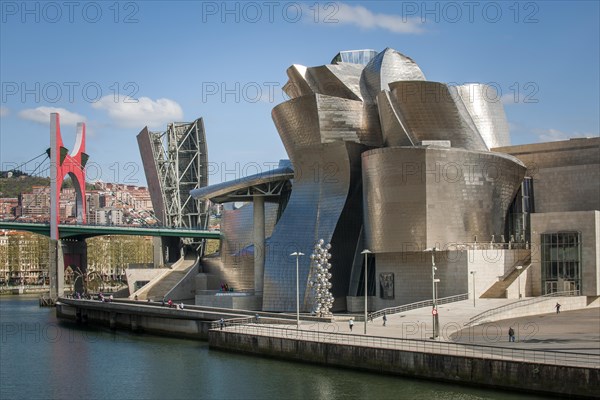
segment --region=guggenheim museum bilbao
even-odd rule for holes
[[[310,286],[311,254],[316,242],[331,243],[330,278],[334,312],[363,310],[366,268],[368,309],[375,310],[432,298],[432,257],[437,269],[435,273],[437,298],[456,295],[517,298],[572,290],[593,298],[600,295],[600,164],[600,141],[598,137],[525,145],[511,146],[508,126],[503,107],[493,88],[482,84],[451,85],[427,80],[418,65],[410,58],[390,48],[377,52],[373,50],[342,51],[328,64],[315,67],[292,65],[287,71],[289,80],[283,88],[290,99],[272,109],[272,117],[289,157],[274,170],[193,190],[190,194],[198,200],[245,205],[238,208],[226,205],[222,214],[220,253],[202,258],[196,282],[196,303],[271,311],[296,311],[297,270],[301,312],[314,312],[316,300]],[[231,295],[216,296],[212,291],[224,285],[235,290]]]

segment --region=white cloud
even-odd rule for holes
[[[599,134],[583,133],[575,132],[569,133],[563,132],[559,130],[555,129],[544,129],[546,130],[539,129],[535,129],[534,132],[540,142],[546,142],[566,140],[573,138],[593,137],[597,137]]]
[[[355,6],[343,3],[336,3],[338,7],[327,19],[332,23],[349,24],[357,26],[364,29],[382,29],[393,33],[404,34],[419,34],[424,32],[423,25],[419,19],[398,15],[391,14],[375,13],[360,5]]]
[[[518,95],[514,96],[516,95],[513,93],[505,93],[500,98],[503,105],[509,105],[518,104],[520,99]]]
[[[28,120],[47,125],[50,123],[50,113],[60,113],[60,121],[61,125],[68,125],[75,126],[79,122],[86,122],[86,117],[76,113],[67,110],[63,108],[49,107],[38,107],[34,109],[26,109],[19,112],[18,116],[22,119]]]
[[[153,100],[147,97],[141,97],[138,99],[134,99],[127,97],[114,98],[111,94],[103,97],[91,106],[96,109],[105,110],[110,118],[119,126],[127,128],[136,128],[140,129],[146,126],[153,128],[163,129],[168,122],[181,121],[183,117],[183,112],[181,106],[176,102],[172,100],[164,98]]]
[[[9,115],[9,110],[8,108],[4,106],[0,106],[0,117],[4,117]]]
[[[534,104],[539,103],[539,99],[535,95],[535,93],[529,93],[518,91],[520,92],[511,92],[513,91],[503,94],[500,99],[503,105],[509,106],[507,105],[526,104]]]

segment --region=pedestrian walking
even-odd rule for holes
[[[509,342],[515,342],[515,335],[514,331],[512,327],[509,327],[508,333],[509,337]]]
[[[350,319],[349,322],[349,328],[352,333],[352,331],[354,323],[353,319]]]
[[[555,308],[556,308],[556,312],[557,314],[560,313],[560,309],[561,305],[557,302]]]
[[[384,312],[383,319],[383,326],[386,326],[387,318],[386,314]]]
[[[225,325],[224,320],[222,317],[219,321],[221,331],[223,329],[224,325]]]

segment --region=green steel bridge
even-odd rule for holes
[[[213,231],[189,229],[158,227],[145,227],[117,226],[92,225],[80,224],[59,224],[59,234],[61,239],[90,237],[106,235],[126,235],[147,236],[170,237],[200,238],[207,239],[219,239],[221,235],[219,231]],[[0,230],[5,230],[26,231],[47,236],[50,236],[50,225],[43,223],[32,223],[0,221]]]

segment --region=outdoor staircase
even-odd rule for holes
[[[158,276],[151,281],[132,295],[129,298],[137,296],[138,300],[143,300],[150,299],[156,301],[160,301],[187,275],[190,270],[196,266],[197,262],[197,258],[194,254],[189,256],[180,258],[177,262],[173,264],[172,268],[165,273]]]
[[[531,264],[531,258],[529,255],[526,259],[517,261],[510,272],[504,277],[497,282],[492,285],[489,289],[480,296],[480,298],[507,298],[507,289],[518,279],[519,275],[527,270]],[[520,270],[515,268],[520,265],[524,267]]]

